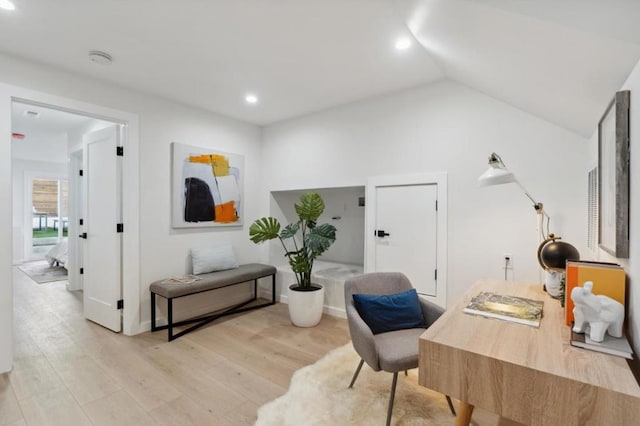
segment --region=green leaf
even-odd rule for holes
[[[296,222],[288,225],[284,228],[282,230],[280,234],[280,238],[285,239],[294,237],[300,228],[300,222]]]
[[[277,219],[270,217],[265,217],[256,220],[250,227],[249,232],[251,241],[257,244],[266,241],[277,238],[280,231],[281,226]]]
[[[300,202],[294,205],[299,221],[288,225],[281,230],[280,223],[274,218],[270,217],[257,220],[251,225],[249,232],[251,240],[255,243],[259,243],[276,238],[280,239],[286,256],[293,271],[300,287],[311,287],[311,272],[315,258],[325,252],[336,241],[336,228],[329,224],[317,225],[317,220],[326,208],[320,195],[314,192],[308,192],[300,197]],[[302,247],[298,247],[299,242],[294,239],[298,232],[302,230]],[[291,250],[284,242],[288,239],[292,239],[295,250]]]
[[[336,240],[336,228],[330,224],[322,224],[312,229],[305,237],[304,245],[309,251],[309,256],[313,259],[319,256],[329,248]]]
[[[310,265],[308,260],[306,256],[302,254],[297,255],[289,257],[289,263],[291,267],[293,272],[297,274],[301,274],[309,271]]]
[[[306,221],[315,222],[323,212],[325,207],[324,203],[320,195],[314,192],[308,192],[300,197],[300,203],[295,205],[295,210],[300,220]]]

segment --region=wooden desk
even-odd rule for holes
[[[505,417],[527,425],[640,425],[640,387],[633,376],[625,359],[569,346],[570,327],[564,325],[563,309],[558,302],[543,292],[540,285],[528,285],[505,281],[481,280],[472,286],[457,305],[450,309],[419,338],[419,381],[421,385],[464,401],[459,407],[456,425],[468,425],[474,405]],[[462,310],[479,291],[488,291],[540,300],[544,300],[543,317],[539,328],[465,314]]]

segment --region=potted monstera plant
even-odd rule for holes
[[[252,224],[249,231],[250,239],[257,244],[278,238],[283,247],[291,269],[296,278],[296,283],[291,284],[288,288],[288,304],[290,317],[293,324],[300,327],[312,327],[318,324],[321,319],[324,301],[324,289],[321,285],[312,283],[311,279],[314,260],[324,253],[336,240],[336,228],[330,224],[316,224],[317,220],[323,212],[325,207],[321,196],[315,192],[308,192],[300,197],[300,202],[295,204],[295,210],[299,221],[286,225],[283,229],[277,219],[272,217],[264,217],[257,220]]]

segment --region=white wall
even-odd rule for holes
[[[365,197],[365,187],[351,187],[337,189],[320,189],[316,191],[322,196],[325,203],[325,211],[320,217],[317,223],[330,223],[336,227],[336,242],[322,256],[322,260],[351,264],[364,265],[364,244],[365,208],[358,205],[358,197]]]
[[[619,90],[630,90],[630,193],[630,250],[628,259],[618,259],[599,249],[595,255],[596,260],[617,262],[623,266],[627,273],[628,279],[628,315],[627,322],[629,334],[636,353],[640,353],[640,289],[637,288],[640,283],[640,236],[640,226],[633,222],[640,217],[640,186],[638,186],[640,179],[640,128],[640,61]],[[598,142],[597,123],[594,123],[594,132],[589,142],[589,163],[593,168],[598,162]],[[602,105],[602,113],[606,110],[607,105]]]
[[[0,82],[71,99],[137,114],[140,122],[139,141],[139,171],[140,189],[139,206],[140,228],[140,271],[139,281],[140,307],[138,320],[141,331],[149,327],[150,308],[148,286],[152,281],[168,276],[186,272],[189,248],[202,247],[221,240],[231,241],[241,263],[262,260],[263,249],[248,241],[248,226],[221,230],[173,230],[170,226],[170,142],[175,141],[245,155],[245,223],[260,215],[259,188],[262,160],[260,156],[260,128],[218,115],[80,76],[0,54]],[[6,223],[0,230],[4,244],[0,245],[0,360],[0,373],[11,368],[11,299],[11,210],[0,209],[0,223]],[[7,144],[3,144],[0,153],[0,204],[11,205],[10,151]],[[10,130],[10,111],[8,98],[3,98],[0,107],[0,131],[7,135]]]
[[[29,131],[24,140],[12,139],[12,158],[17,159],[40,161],[54,163],[64,163],[67,159],[67,133],[56,133]]]
[[[497,152],[532,194],[543,202],[552,219],[551,230],[573,244],[581,251],[586,250],[587,139],[457,83],[445,81],[370,101],[356,103],[265,127],[263,141],[263,162],[278,166],[265,169],[261,197],[264,206],[270,206],[268,191],[283,188],[291,189],[365,184],[367,176],[436,172],[448,172],[448,305],[453,304],[471,284],[481,277],[503,278],[503,253],[512,253],[515,279],[527,282],[538,282],[536,216],[530,202],[514,184],[479,189],[476,178],[488,168],[487,159],[492,150]]]
[[[67,153],[71,153],[82,149],[83,145],[83,136],[88,133],[99,130],[112,125],[113,123],[97,119],[93,119],[71,129],[67,133]]]

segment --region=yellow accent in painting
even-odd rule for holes
[[[227,157],[223,155],[217,154],[202,154],[204,155],[189,156],[188,161],[193,163],[211,164],[214,176],[225,176],[229,175],[229,162]]]

